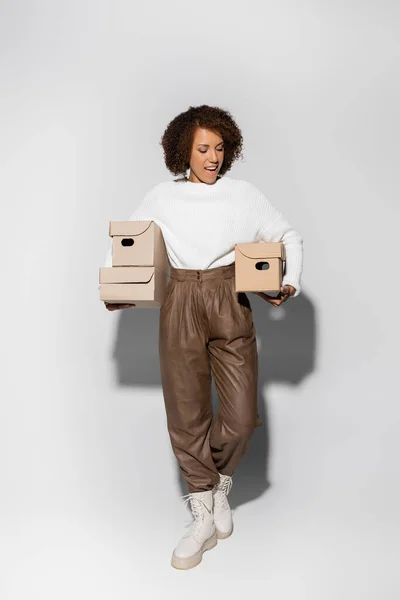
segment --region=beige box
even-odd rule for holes
[[[169,281],[169,277],[167,273],[154,266],[130,266],[126,267],[100,267],[99,272],[100,294],[100,300],[105,302],[135,304],[136,307],[151,308],[159,308],[162,304],[166,289]]]
[[[258,242],[254,243],[240,243],[235,245],[235,277],[236,291],[250,292],[257,291],[279,291],[282,284],[282,279],[285,271],[286,259],[285,248],[283,242]]]
[[[162,271],[169,273],[170,266],[165,244],[163,237],[161,228],[153,221],[111,221],[109,224],[109,234],[112,238],[112,267],[141,266],[152,266],[156,267]]]

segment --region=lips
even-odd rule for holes
[[[209,168],[205,167],[205,170],[207,170],[211,172],[215,172],[217,169],[217,167]]]

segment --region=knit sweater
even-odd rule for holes
[[[246,180],[232,178],[225,175],[212,184],[196,183],[188,181],[164,181],[151,188],[128,220],[152,220],[161,228],[170,263],[174,268],[191,269],[208,269],[227,265],[235,261],[235,244],[264,241],[283,242],[286,253],[286,269],[281,283],[292,285],[296,290],[292,298],[300,294],[303,263],[303,241],[300,235],[290,224],[285,217],[256,186]],[[104,267],[112,267],[112,241],[107,252]]]

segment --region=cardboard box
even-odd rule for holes
[[[285,248],[283,242],[258,242],[254,243],[240,243],[235,245],[235,283],[237,292],[270,291],[279,291],[282,284],[282,280],[285,270],[284,262],[286,259]]]
[[[168,274],[154,266],[129,266],[127,267],[100,267],[99,272],[100,294],[100,300],[105,302],[135,304],[136,307],[151,308],[159,308],[162,304],[165,293],[169,280]]]
[[[161,228],[153,221],[111,221],[109,224],[109,234],[112,238],[112,267],[141,266],[152,266],[156,267],[162,271],[169,273],[170,266],[165,244],[163,237]]]

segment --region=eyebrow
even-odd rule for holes
[[[210,145],[206,144],[198,144],[198,146],[207,146],[207,147]],[[221,142],[216,145],[217,146],[224,143],[223,141]]]

